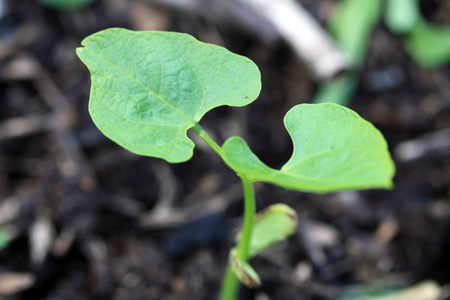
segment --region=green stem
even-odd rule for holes
[[[215,141],[210,138],[207,134],[201,127],[197,122],[192,129],[219,155],[223,160],[224,158],[224,153],[222,149]]]
[[[254,195],[253,182],[248,179],[244,176],[241,176],[244,190],[244,220],[242,234],[239,243],[237,247],[238,251],[238,257],[243,261],[248,261],[250,243],[253,229],[255,212],[255,199]],[[237,278],[229,265],[228,265],[223,282],[222,283],[219,299],[222,300],[237,300],[238,296],[239,282]]]
[[[240,282],[238,280],[231,267],[228,265],[226,269],[225,275],[222,282],[219,298],[219,300],[237,300],[238,298],[238,294]]]
[[[243,261],[247,261],[249,253],[250,243],[253,229],[255,212],[255,199],[253,186],[253,182],[249,180],[245,177],[241,177],[243,185],[244,191],[244,219],[242,233],[241,238],[238,245],[238,258]]]
[[[253,228],[255,212],[255,199],[253,185],[253,181],[249,180],[245,175],[239,175],[242,181],[244,192],[244,216],[243,227],[241,237],[237,247],[238,255],[237,253],[239,259],[245,262],[248,260],[250,244]],[[228,265],[222,284],[219,297],[220,300],[237,300],[239,287],[239,282],[237,278],[229,265]],[[193,129],[225,162],[225,155],[223,149],[213,140],[209,137],[205,131],[201,128],[199,124],[195,124]]]

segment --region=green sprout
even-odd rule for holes
[[[187,137],[187,130],[191,129],[202,138],[241,179],[244,191],[244,215],[243,228],[236,247],[230,250],[229,263],[220,292],[220,300],[237,299],[239,281],[250,287],[257,287],[261,283],[256,271],[248,264],[249,259],[274,243],[285,239],[295,232],[297,221],[296,213],[285,204],[275,204],[255,216],[255,203],[253,183],[261,181],[274,184],[284,188],[307,192],[324,193],[336,191],[375,188],[391,189],[393,185],[394,166],[383,137],[377,129],[351,110],[336,104],[301,104],[294,107],[285,115],[284,124],[293,141],[294,149],[291,158],[280,170],[272,169],[259,160],[241,137],[229,137],[221,147],[200,127],[199,122],[205,113],[216,107],[224,105],[241,107],[249,104],[257,98],[261,89],[260,73],[256,65],[249,59],[232,53],[222,47],[201,42],[186,34],[170,32],[138,32],[115,28],[93,34],[82,41],[83,47],[77,48],[77,54],[90,70],[92,83],[89,106],[89,111],[96,126],[108,137],[123,147],[136,154],[160,158],[172,163],[185,162],[193,156],[194,142]]]

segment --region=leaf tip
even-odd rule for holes
[[[85,49],[84,45],[80,47],[75,48],[77,49],[75,50],[78,57],[81,58],[82,54],[82,53]]]
[[[230,252],[229,259],[229,263],[234,273],[240,282],[250,288],[256,288],[261,286],[261,281],[258,275],[254,270],[247,262],[243,261],[238,257],[236,248],[233,248]]]

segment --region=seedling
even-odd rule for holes
[[[219,46],[203,43],[186,34],[170,32],[137,32],[115,28],[96,33],[84,39],[77,53],[90,70],[92,81],[89,110],[95,124],[108,137],[125,148],[137,154],[161,158],[171,163],[185,162],[193,156],[194,142],[187,137],[187,130],[191,129],[203,139],[242,180],[244,195],[244,221],[237,247],[230,251],[229,265],[221,288],[220,300],[237,299],[238,280],[251,287],[259,286],[260,282],[258,275],[248,263],[249,259],[271,244],[286,238],[296,230],[296,216],[294,210],[283,204],[275,204],[255,217],[255,204],[253,183],[259,181],[267,182],[289,189],[316,193],[373,188],[391,188],[394,168],[385,140],[379,131],[352,111],[336,104],[301,104],[294,107],[285,115],[284,124],[293,141],[294,149],[291,158],[280,170],[272,169],[259,160],[241,137],[230,137],[221,147],[200,127],[199,122],[206,112],[221,105],[238,106],[248,105],[256,99],[261,89],[260,73],[255,64],[247,58],[234,54]]]

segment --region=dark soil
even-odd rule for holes
[[[285,43],[265,41],[233,22],[224,23],[181,8],[157,6],[150,1],[100,0],[89,7],[76,12],[62,12],[43,7],[33,0],[9,1],[0,20],[0,228],[10,233],[14,239],[0,251],[0,299],[215,299],[226,264],[229,249],[241,221],[242,199],[239,180],[212,151],[199,145],[189,162],[172,165],[158,159],[135,156],[107,139],[96,129],[87,112],[90,83],[90,75],[75,53],[75,49],[87,35],[109,27],[187,32],[206,42],[218,43],[253,60],[261,69],[263,89],[257,101],[245,108],[220,107],[208,113],[200,124],[220,143],[233,134],[243,136],[256,154],[271,167],[279,167],[290,158],[292,145],[282,123],[283,116],[293,105],[312,101],[318,85]],[[433,280],[441,286],[450,283],[450,147],[448,130],[450,126],[450,67],[424,70],[406,54],[401,37],[389,33],[381,23],[374,32],[359,87],[350,107],[381,130],[387,140],[396,164],[395,188],[391,191],[375,190],[318,195],[288,191],[266,184],[255,184],[258,210],[276,202],[287,203],[297,211],[300,221],[297,233],[286,242],[280,243],[252,261],[264,284],[257,290],[241,289],[242,299],[335,299],[353,287],[386,286],[410,286],[423,280]],[[449,23],[449,1],[422,1],[422,8],[428,20],[441,24]],[[401,146],[408,141],[416,141],[414,150],[423,147],[421,154],[411,159],[406,158]],[[317,18],[321,7],[334,2],[324,1],[302,1]],[[33,282],[25,285],[15,278],[2,287],[12,273],[31,276]],[[385,85],[378,84],[380,76],[394,76],[396,80]]]

